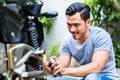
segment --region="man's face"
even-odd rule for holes
[[[86,38],[88,35],[88,33],[87,33],[89,29],[90,24],[90,20],[89,19],[85,21],[81,19],[80,15],[81,14],[77,12],[76,14],[75,12],[75,14],[71,16],[67,16],[67,24],[69,32],[73,35],[71,36],[76,40],[78,40]]]

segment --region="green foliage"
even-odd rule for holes
[[[37,18],[40,20],[38,21],[41,21],[44,25],[46,32],[47,33],[49,33],[52,27],[52,25],[54,22],[55,18],[50,18],[42,17]]]
[[[60,46],[60,42],[59,44],[51,45],[53,46],[48,46],[47,48],[48,54],[47,52],[48,56],[47,54],[48,59],[52,56],[57,56],[58,57],[59,56],[58,51],[58,50]]]
[[[115,66],[120,68],[120,40],[119,42],[115,42],[113,43],[114,45],[114,49],[116,61],[116,63],[117,65]]]
[[[120,12],[116,10],[116,9],[113,4],[112,0],[103,0],[105,1],[101,0],[84,0],[84,2],[90,6],[91,10],[92,17],[92,21],[93,25],[100,27],[106,28],[107,32],[108,31],[108,27],[113,27],[112,22],[115,21],[119,21],[120,19]]]
[[[108,31],[111,35],[113,43],[115,54],[115,58],[117,65],[116,63],[116,67],[120,67],[120,34],[119,36],[120,30],[119,26],[120,22],[120,13],[118,9],[116,9],[115,4],[113,6],[113,0],[103,0],[105,1],[101,0],[84,0],[84,4],[85,3],[89,5],[91,9],[91,13],[92,17],[91,16],[92,20],[92,25],[99,27],[101,27],[105,29],[107,30],[105,31]],[[119,5],[120,5],[120,0],[117,0]]]

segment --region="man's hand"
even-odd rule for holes
[[[64,70],[65,69],[60,63],[56,56],[52,56],[51,58],[55,61],[51,64],[50,68],[51,66],[51,71],[53,75],[54,76],[58,76],[62,75],[62,73]]]

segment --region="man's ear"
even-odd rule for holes
[[[89,26],[90,26],[91,22],[91,20],[89,19],[86,20],[86,25]]]

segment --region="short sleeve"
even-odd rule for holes
[[[112,45],[111,37],[110,37],[109,33],[108,33],[103,30],[102,30],[98,32],[97,31],[96,36],[94,40],[94,48],[95,52],[97,50],[105,50],[110,51],[112,49],[110,49]]]
[[[60,54],[64,54],[71,55],[70,48],[69,50],[69,46],[70,40],[68,39],[70,38],[66,39],[61,43],[60,48]]]

